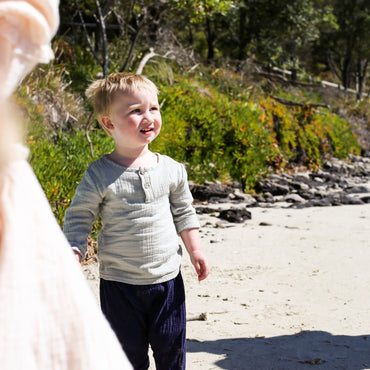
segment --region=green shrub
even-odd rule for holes
[[[63,225],[65,210],[68,206],[73,198],[77,186],[89,164],[102,155],[113,150],[113,142],[105,133],[102,129],[93,130],[89,135],[93,144],[94,150],[94,159],[91,156],[90,147],[85,134],[82,130],[77,130],[72,133],[62,133],[61,130],[53,140],[41,135],[39,137],[29,136],[28,142],[30,150],[30,162],[36,175],[39,180],[50,203],[52,209],[60,225]]]
[[[241,80],[232,82],[227,74],[227,81],[222,81],[221,72],[197,78],[173,76],[173,84],[168,84],[168,73],[160,88],[160,100],[163,123],[160,135],[150,146],[151,150],[160,152],[186,164],[190,180],[201,183],[207,180],[219,180],[225,183],[235,180],[241,181],[246,190],[253,191],[257,181],[273,170],[279,170],[293,163],[304,164],[314,168],[320,165],[324,159],[331,155],[345,159],[350,153],[359,154],[359,147],[356,138],[349,123],[342,118],[328,111],[322,112],[313,111],[307,106],[291,108],[265,97],[261,92],[256,90],[252,93],[249,87],[242,88]],[[90,147],[81,123],[69,129],[49,130],[41,110],[27,95],[25,85],[20,90],[19,101],[28,112],[30,121],[27,139],[30,150],[30,162],[48,198],[59,223],[63,223],[65,209],[70,203],[78,183],[91,161],[112,150],[113,142],[98,125],[89,133],[94,149],[94,159],[90,154]],[[27,86],[33,85],[28,80]],[[85,112],[83,119],[89,114]]]
[[[206,180],[217,180],[225,181],[233,179],[241,181],[246,189],[253,189],[257,181],[273,168],[280,168],[292,163],[298,163],[317,168],[329,154],[344,158],[350,153],[359,154],[359,146],[349,124],[341,118],[331,113],[316,113],[306,106],[295,108],[289,108],[268,98],[255,102],[243,98],[233,99],[214,88],[205,86],[204,82],[191,79],[183,79],[174,85],[161,87],[161,94],[163,125],[161,133],[151,146],[152,150],[159,151],[187,164],[189,177],[195,181],[202,183]]]

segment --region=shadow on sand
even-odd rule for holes
[[[204,352],[226,356],[214,364],[222,369],[234,370],[249,369],[257,370],[274,369],[312,369],[313,365],[319,369],[346,369],[357,370],[370,368],[370,335],[353,336],[339,335],[335,336],[323,331],[305,331],[298,334],[272,337],[222,339],[213,341],[205,341],[187,340],[187,352]]]

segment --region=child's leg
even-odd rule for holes
[[[186,317],[184,284],[180,273],[175,279],[158,285],[158,290],[156,299],[152,303],[149,313],[149,341],[153,350],[157,370],[174,370],[185,369],[186,349]]]
[[[147,335],[147,324],[145,308],[137,298],[138,293],[134,286],[118,282],[100,279],[100,298],[102,310],[117,336],[128,358],[132,364],[135,370],[147,370],[149,366],[148,347],[149,343]]]

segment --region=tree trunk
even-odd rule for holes
[[[359,59],[357,63],[357,101],[361,101],[363,97],[363,93],[365,85],[367,69],[368,68],[369,60],[367,60],[363,62]]]
[[[90,49],[94,57],[99,64],[101,64],[101,61],[98,54],[96,53],[93,45],[86,27],[86,24],[83,17],[82,12],[79,5],[78,0],[75,0],[76,7],[78,12],[85,35]]]
[[[103,71],[103,78],[107,77],[108,73],[108,65],[109,61],[108,56],[108,43],[105,24],[105,20],[103,15],[102,12],[99,0],[95,0],[96,7],[97,7],[99,23],[100,23],[100,28],[102,39],[102,63],[101,63]]]
[[[352,58],[352,54],[350,50],[347,50],[347,52],[343,62],[342,71],[342,84],[344,88],[345,92],[349,87],[350,89],[351,74]]]
[[[238,60],[243,60],[246,56],[246,50],[248,35],[246,35],[246,23],[247,11],[245,7],[240,7],[239,12],[239,29],[238,31],[239,35],[238,56]]]
[[[206,17],[206,36],[208,47],[207,62],[210,63],[214,58],[214,42],[215,36],[212,30],[211,19],[210,21],[209,17]]]

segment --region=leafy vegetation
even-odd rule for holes
[[[345,159],[349,153],[359,154],[360,149],[350,124],[327,109],[313,110],[309,106],[287,107],[271,99],[260,86],[246,82],[225,70],[216,71],[203,66],[201,71],[190,73],[185,77],[179,76],[169,66],[161,69],[162,74],[155,74],[158,70],[148,67],[146,71],[159,86],[163,126],[160,136],[151,144],[151,150],[166,154],[186,164],[190,179],[202,184],[205,180],[218,180],[226,184],[236,179],[241,182],[246,190],[252,192],[258,180],[270,172],[283,169],[296,164],[301,164],[314,168],[320,165],[330,155]],[[76,105],[71,92],[66,92],[64,119],[68,116],[68,109],[75,110],[80,116],[78,124],[61,126],[57,129],[49,125],[43,113],[48,110],[42,99],[35,99],[28,92],[40,89],[54,95],[58,99],[62,98],[54,90],[62,81],[63,70],[57,69],[54,80],[51,76],[52,69],[48,66],[26,79],[18,92],[18,99],[28,113],[28,124],[27,143],[30,148],[30,162],[43,187],[58,220],[62,225],[66,206],[70,204],[76,187],[88,165],[94,160],[113,149],[113,143],[96,122],[88,132],[93,149],[93,158],[86,130],[90,107],[81,101]],[[291,92],[274,91],[291,100],[299,98]],[[300,90],[298,97],[305,94],[313,99],[321,100],[320,96]],[[49,76],[49,82],[42,74]]]
[[[361,0],[196,0],[163,0],[159,1],[147,0],[65,0],[61,9],[61,24],[57,35],[67,52],[60,55],[60,61],[68,63],[73,83],[79,85],[98,71],[104,75],[110,72],[135,70],[145,54],[151,48],[160,55],[170,54],[184,70],[199,62],[218,67],[225,65],[239,70],[246,60],[252,58],[257,62],[269,66],[290,69],[301,78],[312,80],[317,76],[341,83],[345,89],[356,88],[359,101],[366,89],[365,82],[370,68],[370,2]],[[80,72],[87,66],[85,73]]]
[[[370,10],[368,2],[356,0],[273,0],[160,0],[65,0],[60,8],[60,27],[53,43],[55,62],[38,68],[23,81],[16,98],[28,118],[27,144],[30,148],[30,161],[58,220],[62,225],[65,209],[70,203],[77,185],[90,162],[113,149],[113,143],[94,119],[92,109],[83,94],[89,82],[115,71],[135,71],[140,67],[159,86],[163,126],[160,136],[151,144],[151,149],[168,155],[186,164],[190,179],[202,184],[205,180],[217,180],[226,183],[236,180],[241,182],[246,190],[252,192],[259,179],[271,172],[283,170],[298,164],[316,169],[329,155],[345,159],[350,153],[359,154],[360,150],[351,122],[370,122],[369,98],[364,98],[370,58],[369,18]],[[346,94],[339,90],[308,86],[322,78],[343,85],[343,89],[356,88],[357,96]],[[285,75],[276,80],[268,78],[277,67],[290,70],[290,76]],[[282,98],[299,104],[295,106],[283,105],[272,97]],[[154,56],[142,65],[149,52]],[[323,107],[313,108],[311,103],[321,103]]]

